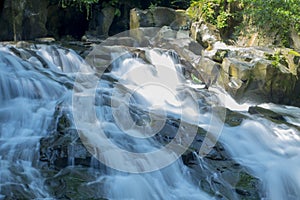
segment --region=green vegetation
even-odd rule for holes
[[[75,6],[80,8],[81,11],[83,6],[84,7],[85,7],[87,15],[87,17],[88,19],[91,11],[91,8],[92,4],[98,3],[100,1],[98,0],[60,0],[60,3],[63,8],[65,8],[71,6]]]
[[[64,8],[65,8],[69,6],[74,6],[90,8],[93,4],[98,4],[115,6],[124,5],[124,4],[131,5],[131,7],[135,7],[142,8],[144,9],[149,7],[150,6],[162,6],[174,8],[179,9],[185,9],[189,7],[190,5],[190,1],[188,0],[137,0],[129,0],[125,1],[119,0],[60,0],[60,5]]]
[[[281,52],[282,51],[277,51],[273,54],[265,54],[266,58],[271,61],[272,61],[272,65],[275,67],[278,67],[280,63],[281,64],[285,66],[288,67],[288,64],[285,57],[284,56]]]
[[[245,5],[244,14],[253,25],[255,25],[266,34],[270,31],[277,32],[283,41],[283,42],[287,47],[289,42],[288,40],[291,29],[293,29],[300,33],[300,6],[299,8],[300,0],[243,0]]]
[[[255,26],[258,30],[264,34],[268,34],[270,31],[278,34],[284,45],[288,46],[290,31],[294,30],[300,34],[300,0],[193,0],[188,10],[188,14],[194,19],[197,20],[201,19],[214,25],[220,29],[233,28],[240,30],[247,25]]]
[[[229,24],[229,20],[234,17],[234,13],[232,12],[231,3],[236,2],[238,1],[236,0],[193,0],[190,7],[187,12],[193,19],[197,20],[202,19],[212,24],[217,26],[217,28],[221,29],[227,27]]]

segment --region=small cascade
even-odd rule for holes
[[[157,49],[145,49],[148,63],[136,56],[126,56],[121,60],[117,58],[110,72],[104,74],[97,85],[94,85],[96,89],[96,98],[89,91],[94,88],[86,88],[86,93],[81,89],[73,98],[74,117],[82,138],[89,147],[101,152],[99,157],[95,154],[107,167],[105,171],[106,175],[96,180],[104,183],[105,198],[112,199],[210,199],[213,198],[194,184],[189,176],[189,170],[177,156],[161,150],[164,144],[157,141],[158,136],[164,134],[176,135],[176,132],[180,132],[182,138],[175,139],[190,140],[188,134],[181,132],[188,129],[197,131],[197,114],[198,102],[193,97],[182,74],[182,69],[177,66],[178,62],[177,55],[173,52],[163,52]],[[101,128],[97,129],[89,107],[91,101],[87,98],[95,99],[97,119]],[[186,127],[180,126],[176,128],[171,125],[167,125],[169,120],[177,120],[181,118]],[[75,86],[85,85],[92,86],[93,78],[85,79],[84,75],[89,77],[93,74],[84,74],[79,80],[88,80]],[[117,80],[113,85],[107,80]],[[184,142],[180,148],[184,148]]]
[[[300,135],[299,130],[292,126],[288,126],[287,124],[273,122],[260,117],[244,120],[240,126],[233,128],[225,127],[222,134],[221,140],[236,160],[240,163],[248,167],[255,176],[260,178],[264,184],[264,188],[268,199],[276,200],[283,199],[299,199],[300,178],[299,174],[300,158],[299,154],[300,146]],[[286,113],[285,117],[288,119],[292,116],[290,114],[293,108],[280,108],[280,110]]]
[[[186,79],[184,65],[175,51],[146,47],[121,55],[110,54],[114,61],[104,70],[90,65],[72,50],[52,45],[33,45],[27,48],[19,48],[7,45],[0,48],[0,199],[103,199],[196,199],[299,199],[300,178],[299,173],[300,159],[299,108],[289,106],[270,104],[255,105],[251,103],[239,104],[225,92],[216,86],[212,86],[207,90],[205,85]]]
[[[49,47],[44,45],[21,50],[11,46],[0,47],[0,133],[1,171],[0,169],[1,182],[0,186],[1,196],[12,195],[11,198],[16,199],[51,198],[48,190],[44,185],[44,180],[39,168],[39,142],[42,137],[48,135],[51,130],[49,130],[53,121],[56,105],[63,99],[65,95],[70,95],[66,86],[61,83],[66,82],[71,82],[74,75],[62,74],[60,66],[70,70],[73,66],[72,62],[76,59],[77,66],[80,65],[80,57],[74,53],[68,57],[61,55],[55,57],[65,61],[59,66],[50,60],[49,57],[54,57]],[[54,51],[62,52],[63,50],[56,47],[50,47]],[[52,56],[46,57],[38,56],[38,54],[47,54]],[[74,71],[78,70],[75,67]]]

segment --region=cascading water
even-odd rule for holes
[[[198,136],[197,127],[211,132],[214,137],[220,129],[213,127],[222,125],[222,117],[210,107],[220,107],[216,99],[219,94],[223,99],[227,108],[244,116],[238,125],[232,126],[225,124],[219,141],[238,163],[246,167],[249,172],[263,182],[261,198],[272,199],[298,199],[300,185],[299,168],[300,160],[298,150],[300,146],[298,108],[265,104],[260,106],[274,111],[283,116],[285,123],[277,123],[262,115],[258,118],[246,112],[251,105],[239,105],[226,94],[222,94],[218,89],[202,90],[202,86],[190,84],[181,74],[182,68],[175,52],[149,48],[141,49],[146,52],[145,58],[129,55],[122,57],[112,64],[111,70],[100,75],[73,51],[53,46],[37,45],[27,49],[20,49],[10,46],[0,47],[0,165],[0,199],[68,198],[79,199],[74,193],[83,193],[86,198],[129,199],[238,199],[242,198],[234,191],[234,184],[219,177],[222,172],[212,169],[206,170],[206,174],[199,175],[208,182],[209,186],[199,186],[199,180],[193,176],[193,170],[186,166],[180,156],[183,152],[172,147],[182,147],[193,142],[194,137]],[[89,151],[96,156],[89,160],[88,167],[83,168],[82,174],[90,174],[84,182],[81,178],[72,179],[74,186],[59,177],[70,176],[75,173],[77,161],[86,158],[79,154],[83,151],[72,144],[67,144],[68,150],[64,151],[61,143],[58,150],[46,149],[55,152],[67,152],[68,155],[45,153],[52,156],[49,166],[42,165],[41,139],[52,134],[66,135],[65,130],[57,131],[59,123],[67,123],[62,118],[64,110],[70,110],[73,99],[73,113],[79,135]],[[194,164],[205,170],[209,166],[206,160],[194,153],[198,160]],[[171,148],[159,153],[160,157],[136,156],[147,153],[154,154],[169,143]],[[72,192],[58,196],[59,191],[68,186],[72,188]],[[215,183],[224,185],[229,194],[213,187]],[[67,157],[67,166],[55,161],[59,157]],[[67,115],[70,127],[74,128],[75,124],[71,115]],[[129,153],[117,153],[115,147]],[[100,159],[106,166],[99,164],[96,158]],[[75,73],[82,69],[80,77]],[[250,198],[245,191],[244,199]],[[188,135],[196,130],[195,135]],[[59,178],[58,185],[54,181]],[[52,167],[58,165],[57,169]]]
[[[284,199],[299,199],[300,195],[299,191],[300,185],[300,176],[299,171],[300,161],[299,150],[300,138],[299,127],[291,125],[294,124],[299,125],[299,108],[288,106],[284,106],[269,104],[264,104],[259,106],[278,112],[285,119],[279,123],[272,120],[265,119],[263,116],[257,117],[250,117],[249,119],[245,119],[240,126],[234,128],[224,127],[220,141],[227,147],[234,159],[251,170],[254,175],[262,180],[267,199],[277,200]]]
[[[10,197],[15,199],[22,198],[28,199],[33,198],[37,198],[50,197],[43,183],[43,178],[38,168],[39,150],[39,142],[40,138],[48,134],[48,129],[53,119],[53,115],[55,107],[59,99],[63,98],[68,89],[63,84],[68,78],[63,76],[60,78],[56,74],[61,72],[57,69],[55,64],[46,58],[38,57],[37,55],[46,51],[43,46],[35,52],[26,51],[12,47],[0,47],[0,83],[0,124],[1,144],[0,148],[1,154],[1,168],[0,172],[1,182],[1,198]],[[13,52],[18,53],[20,57],[16,56]],[[48,66],[43,66],[45,62]]]

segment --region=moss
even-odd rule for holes
[[[58,199],[80,199],[78,200],[85,199],[92,199],[103,200],[102,196],[103,192],[102,183],[96,182],[98,183],[86,185],[87,183],[91,183],[95,181],[96,177],[90,170],[89,168],[79,167],[68,167],[63,169],[53,176],[46,179],[45,183],[48,187],[50,192]]]
[[[239,181],[237,182],[235,190],[236,192],[240,197],[240,199],[244,200],[253,200],[260,199],[259,194],[257,190],[259,181],[258,179],[245,172],[241,172],[239,175]]]
[[[218,49],[216,53],[214,54],[216,55],[213,55],[212,59],[217,62],[220,63],[222,63],[224,58],[229,56],[228,55],[229,50],[226,49],[222,50],[223,49]]]
[[[215,107],[214,109],[216,113],[220,116],[220,118],[225,120],[224,122],[228,125],[233,127],[235,126],[239,126],[242,122],[243,120],[247,118],[247,116],[242,114],[238,112],[233,111],[227,108],[221,107]],[[224,119],[224,115],[225,113],[225,117]]]
[[[240,174],[239,180],[236,186],[237,187],[242,188],[246,188],[250,186],[251,187],[254,185],[252,184],[256,182],[256,179],[247,173],[243,172],[241,173]]]

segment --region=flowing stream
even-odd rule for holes
[[[283,116],[286,123],[276,123],[262,116],[252,116],[247,112],[251,104],[238,105],[229,95],[217,88],[211,88],[209,92],[200,84],[195,84],[185,78],[177,54],[172,51],[163,51],[159,49],[145,49],[147,60],[129,55],[125,56],[113,63],[110,71],[104,72],[100,75],[72,50],[46,45],[36,45],[28,49],[5,46],[0,46],[0,195],[0,199],[13,199],[17,197],[25,199],[57,198],[49,186],[45,184],[47,178],[42,168],[40,150],[40,140],[55,132],[57,124],[57,109],[71,111],[68,116],[73,128],[77,128],[79,134],[90,153],[96,156],[89,162],[93,178],[83,184],[88,187],[101,182],[101,191],[95,190],[94,198],[121,199],[216,199],[219,197],[202,189],[194,180],[190,168],[185,165],[180,157],[192,142],[199,126],[211,133],[225,148],[234,160],[247,169],[251,175],[262,181],[262,199],[300,199],[300,139],[299,135],[300,109],[295,107],[262,103],[261,107],[271,110]],[[238,126],[224,125],[222,118],[212,111],[211,107],[224,105],[229,109],[247,116]],[[77,153],[69,151],[68,165],[74,165],[73,156]],[[205,161],[197,154],[200,164],[205,166]],[[208,175],[218,180],[217,172]],[[99,163],[96,158],[105,163],[98,168]],[[167,137],[171,137],[168,141],[162,141]],[[240,199],[237,195],[233,199]]]

